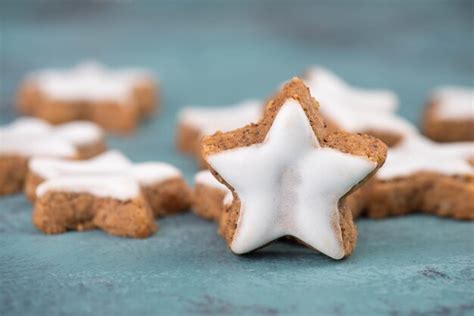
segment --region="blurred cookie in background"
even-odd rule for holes
[[[14,193],[22,190],[24,185],[28,170],[28,162],[31,158],[38,157],[50,157],[70,159],[87,159],[95,156],[103,152],[106,148],[104,134],[101,128],[97,125],[91,122],[81,121],[76,121],[53,126],[45,121],[39,119],[26,117],[20,118],[10,124],[0,127],[0,195],[5,195]]]
[[[433,140],[440,142],[474,141],[474,89],[465,87],[446,86],[435,89],[431,94],[427,103],[423,117],[422,128],[425,135]]]
[[[201,139],[205,136],[211,135],[219,131],[225,132],[242,127],[248,124],[258,122],[262,116],[264,107],[263,103],[257,100],[246,100],[230,106],[215,107],[193,106],[186,107],[181,110],[178,116],[178,123],[176,139],[176,145],[179,151],[194,156],[197,162],[200,167],[205,167],[205,163],[200,154],[200,147]]]
[[[417,129],[407,120],[396,114],[398,106],[398,97],[393,91],[377,89],[367,89],[351,86],[331,71],[321,66],[311,66],[305,73],[303,78],[305,82],[310,89],[312,95],[320,103],[320,111],[329,127],[333,129],[342,129],[348,132],[355,133],[367,133],[380,139],[390,146],[394,146],[408,136],[417,132]]]
[[[158,86],[156,81],[150,73],[142,69],[132,68],[110,69],[96,62],[84,62],[70,69],[47,69],[36,71],[26,76],[18,91],[17,102],[17,108],[21,113],[44,119],[53,124],[57,124],[75,120],[89,120],[98,124],[108,131],[122,133],[129,133],[135,129],[140,119],[150,116],[158,106]]]

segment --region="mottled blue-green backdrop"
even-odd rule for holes
[[[159,115],[143,124],[134,137],[127,138],[111,137],[109,143],[138,161],[150,159],[169,161],[180,167],[190,181],[196,169],[192,160],[175,153],[174,140],[177,109],[188,104],[226,105],[249,97],[266,97],[283,81],[301,72],[310,64],[324,64],[351,82],[364,86],[391,88],[400,95],[402,114],[416,123],[427,92],[434,86],[447,83],[473,85],[473,1],[346,1],[342,2],[224,1],[80,1],[58,2],[5,0],[0,3],[0,46],[1,123],[13,119],[12,101],[18,82],[25,73],[35,68],[51,66],[70,66],[85,58],[95,58],[114,66],[135,65],[147,67],[159,76],[163,93],[162,106]],[[217,226],[190,214],[159,220],[160,230],[154,237],[143,240],[120,239],[97,231],[48,236],[39,233],[31,224],[31,205],[20,195],[0,199],[0,315],[58,315],[243,314],[428,315],[472,315],[474,311],[474,224],[418,215],[376,221],[358,220],[359,240],[355,254],[346,260],[337,262],[299,246],[280,242],[251,255],[239,257],[232,255],[215,232]]]

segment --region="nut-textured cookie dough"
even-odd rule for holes
[[[55,124],[76,120],[90,120],[100,125],[107,130],[117,132],[129,132],[133,130],[141,118],[148,116],[153,112],[158,102],[158,89],[151,75],[145,71],[138,69],[128,69],[114,70],[108,69],[98,63],[88,62],[71,69],[52,69],[35,72],[27,77],[18,92],[18,108],[22,113],[41,118]]]
[[[195,185],[193,194],[192,207],[194,212],[202,218],[218,221],[224,209],[224,200],[227,194],[231,194],[231,191],[214,177],[211,172],[207,170],[204,170],[197,173],[195,177]]]
[[[134,164],[118,151],[109,151],[90,160],[82,161],[71,161],[59,159],[43,158],[32,159],[29,163],[29,172],[25,188],[26,193],[29,198],[34,201],[38,191],[38,186],[42,183],[49,180],[65,177],[70,177],[74,176],[79,178],[88,175],[101,175],[105,177],[112,175],[121,175],[129,177],[139,185],[143,195],[156,216],[163,216],[185,211],[190,204],[191,196],[191,192],[180,171],[169,164],[157,162],[149,162]]]
[[[474,141],[474,90],[469,88],[457,87],[442,87],[437,89],[432,93],[425,109],[423,120],[423,131],[426,136],[436,141],[441,142]]]
[[[33,223],[38,229],[47,234],[55,234],[62,233],[68,230],[76,230],[80,231],[95,228],[99,228],[113,235],[137,238],[144,238],[156,231],[157,227],[154,221],[153,213],[140,191],[138,184],[129,178],[124,176],[83,175],[85,176],[67,176],[48,180],[39,185],[37,191],[37,197],[33,213]]]
[[[379,218],[416,212],[421,212],[458,219],[474,220],[474,166],[469,162],[474,156],[474,143],[437,144],[418,136],[406,140],[398,146],[389,150],[386,163],[370,181],[362,188],[362,197],[357,198],[355,203],[362,203],[355,208],[357,212],[364,208],[369,217]]]
[[[106,147],[102,130],[96,124],[89,122],[82,122],[78,121],[64,124],[54,127],[42,120],[31,118],[21,118],[8,125],[0,127],[0,195],[4,195],[14,193],[22,190],[26,178],[28,161],[32,157],[60,157],[72,159],[86,159],[94,156],[104,151]]]
[[[37,228],[46,233],[59,233],[73,229],[81,230],[89,228],[100,228],[111,234],[120,236],[142,238],[151,235],[156,229],[154,216],[162,216],[184,211],[190,206],[191,192],[178,169],[168,164],[155,162],[132,164],[127,158],[117,151],[109,151],[93,159],[85,161],[72,161],[42,158],[32,159],[29,164],[29,173],[26,188],[28,196],[35,201],[35,208],[33,214],[33,222]]]
[[[204,167],[205,163],[200,154],[200,144],[203,137],[207,135],[211,135],[218,131],[226,132],[240,127],[250,123],[255,123],[261,118],[263,111],[263,106],[261,102],[256,100],[247,100],[231,106],[215,108],[209,107],[201,107],[193,106],[187,107],[180,111],[178,120],[177,141],[177,147],[181,152],[192,155],[196,158],[197,162],[200,167]]]
[[[416,128],[406,120],[396,115],[395,111],[398,105],[398,100],[396,96],[393,92],[385,90],[371,90],[354,87],[349,85],[333,73],[322,67],[316,66],[309,69],[305,74],[305,81],[310,89],[311,93],[318,101],[320,105],[320,111],[329,127],[336,129],[341,129],[353,133],[366,133],[382,140],[389,146],[393,146],[408,136],[416,132]]]
[[[225,133],[217,133],[204,139],[202,143],[202,153],[215,177],[230,189],[233,195],[232,203],[220,217],[220,231],[235,254],[242,254],[255,250],[281,237],[291,236],[305,244],[335,259],[340,259],[350,254],[354,249],[357,233],[350,210],[344,203],[344,198],[374,173],[385,162],[386,146],[380,141],[368,135],[351,134],[341,131],[333,131],[327,128],[318,110],[319,105],[311,96],[308,89],[299,78],[294,78],[284,86],[266,106],[262,121]]]

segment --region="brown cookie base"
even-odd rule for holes
[[[77,151],[77,158],[82,160],[87,159],[89,159],[98,155],[106,151],[107,147],[104,139],[101,140],[93,143],[81,145],[76,147]]]
[[[183,178],[176,178],[175,179],[171,179],[151,185],[142,186],[142,192],[146,201],[147,201],[155,216],[164,216],[186,211],[189,207],[191,203],[191,190]],[[32,201],[36,201],[36,189],[45,179],[33,172],[28,172],[28,174],[25,186],[25,192],[28,198]]]
[[[474,176],[449,176],[426,172],[421,172],[408,177],[384,181],[376,179],[372,183],[368,192],[366,211],[367,216],[374,218],[381,218],[391,216],[403,215],[415,212],[421,212],[439,216],[463,220],[474,220]]]
[[[185,154],[190,155],[194,157],[199,168],[203,169],[206,168],[206,163],[201,153],[201,141],[203,136],[199,130],[191,126],[184,124],[180,124],[176,132],[176,146],[179,151]]]
[[[159,90],[158,86],[154,84],[151,80],[145,80],[137,85],[134,89],[133,94],[136,101],[138,105],[141,118],[142,117],[148,117],[152,115],[157,109],[157,105],[159,104]]]
[[[221,190],[214,187],[207,186],[203,184],[197,183],[194,189],[192,203],[192,208],[195,214],[205,219],[217,221],[218,222],[221,216],[224,211],[224,199],[228,191]]]
[[[154,233],[157,229],[152,212],[145,200],[140,196],[132,200],[122,201],[110,198],[98,198],[86,193],[72,193],[52,191],[38,198],[33,213],[33,223],[38,229],[47,234],[55,234],[62,233],[68,230],[76,230],[80,231],[95,228],[99,228],[112,235],[136,238],[144,238],[149,236]]]
[[[225,133],[217,133],[202,140],[202,154],[205,158],[215,153],[235,148],[244,147],[263,142],[279,110],[287,99],[292,98],[299,101],[309,120],[314,132],[322,147],[330,147],[342,152],[363,157],[377,163],[377,168],[366,179],[375,173],[385,160],[387,147],[379,140],[367,135],[351,134],[341,131],[334,131],[327,127],[319,112],[319,103],[311,97],[308,89],[300,79],[295,78],[288,83],[278,92],[274,98],[267,103],[263,119],[257,124],[251,124],[236,130]],[[240,200],[231,186],[214,170],[209,166],[211,171],[219,181],[233,191],[234,198],[232,203],[221,216],[220,223],[220,231],[230,247],[237,227],[240,210]],[[352,214],[347,205],[339,208],[339,225],[343,233],[343,243],[346,256],[353,252],[356,241],[356,227],[347,222],[352,221]],[[364,181],[362,181],[351,190],[355,191]],[[346,196],[352,193],[348,192]],[[345,197],[340,199],[343,201]]]
[[[30,201],[34,202],[36,199],[36,190],[37,188],[45,179],[30,170],[29,170],[27,174],[25,183],[24,188],[24,190],[25,194]]]
[[[144,195],[150,206],[153,211],[154,215],[158,217],[176,214],[182,212],[187,211],[191,203],[191,190],[183,178],[174,178],[176,179],[171,179],[149,186],[143,186],[142,189]]]
[[[424,134],[429,138],[435,141],[442,142],[472,141],[474,141],[474,119],[463,119],[461,118],[457,120],[440,118],[437,114],[437,102],[430,102],[426,106],[422,122],[422,129]]]
[[[369,135],[381,140],[382,141],[389,147],[393,147],[400,143],[403,139],[404,136],[400,135],[402,134],[392,133],[387,131],[373,130],[364,130],[366,131],[361,131],[361,133]]]
[[[369,129],[365,130],[357,131],[360,133],[369,135],[381,140],[382,141],[389,147],[393,147],[402,141],[404,136],[400,133],[386,131],[373,129]],[[342,129],[334,122],[326,118],[325,119],[325,120],[327,127],[330,131],[337,131]]]
[[[3,195],[12,194],[23,190],[24,189],[31,201],[34,190],[39,183],[35,183],[36,179],[32,179],[28,180],[29,176],[28,167],[28,158],[18,155],[2,155],[0,158],[0,196]],[[91,158],[105,151],[106,147],[105,142],[102,140],[97,142],[77,147],[77,159],[86,159]]]
[[[157,93],[152,82],[146,81],[136,86],[133,92],[133,98],[130,100],[125,100],[121,102],[111,101],[68,101],[56,100],[43,93],[34,83],[26,83],[20,88],[17,99],[17,108],[22,113],[43,119],[53,124],[58,124],[78,120],[86,120],[93,121],[107,130],[118,133],[130,133],[135,129],[140,119],[151,115],[155,109],[157,102]]]
[[[24,157],[16,155],[2,155],[0,158],[0,196],[3,195],[13,194],[22,190],[28,170],[28,159]]]

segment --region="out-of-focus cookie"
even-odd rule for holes
[[[365,185],[363,189],[365,194],[364,207],[368,216],[377,218],[419,212],[458,219],[474,220],[474,169],[472,164],[474,157],[474,143],[437,144],[421,136],[406,139],[402,144],[389,150],[386,162],[370,182]]]
[[[26,188],[28,197],[36,202],[32,220],[37,228],[46,233],[59,233],[71,229],[80,229],[98,227],[112,234],[129,237],[145,237],[153,233],[156,229],[153,217],[173,214],[187,210],[190,204],[191,192],[178,169],[166,163],[152,162],[133,164],[127,158],[117,151],[109,151],[95,158],[85,161],[70,161],[58,159],[35,158],[30,161],[29,166],[30,171],[28,177]],[[114,207],[120,210],[115,213]]]
[[[415,127],[409,122],[395,113],[398,105],[398,98],[392,91],[384,90],[375,90],[363,89],[351,86],[338,77],[333,73],[323,67],[315,66],[306,71],[304,79],[310,89],[311,93],[318,101],[320,105],[320,110],[329,127],[335,129],[342,129],[352,133],[366,133],[374,136],[382,140],[389,146],[393,146],[408,136],[417,132]]]
[[[224,132],[229,131],[248,124],[257,122],[261,118],[263,111],[263,106],[261,102],[256,100],[247,100],[231,106],[219,107],[204,107],[194,106],[186,107],[180,111],[178,118],[178,125],[176,145],[181,152],[193,155],[196,159],[199,166],[204,167],[205,164],[200,154],[200,143],[203,137],[207,135],[211,135],[218,131]]]
[[[440,87],[432,92],[426,106],[423,118],[422,128],[425,135],[433,140],[441,142],[474,141],[474,91],[472,88],[458,87]]]
[[[86,159],[94,156],[104,151],[106,147],[102,129],[95,124],[90,122],[79,121],[67,123],[56,126],[52,126],[43,120],[32,118],[21,118],[5,126],[0,127],[0,195],[4,195],[14,193],[22,190],[26,178],[28,161],[31,157],[59,157],[73,159]]]
[[[203,138],[202,153],[215,177],[232,191],[233,199],[220,218],[220,232],[227,241],[230,248],[235,254],[242,254],[258,249],[281,237],[291,236],[303,243],[335,259],[340,259],[350,254],[355,246],[357,233],[350,209],[344,206],[344,198],[373,174],[385,162],[386,146],[380,141],[368,135],[358,135],[340,131],[334,132],[327,128],[318,110],[319,105],[311,96],[308,89],[299,78],[294,78],[284,86],[267,105],[261,121],[226,133],[219,133]]]
[[[230,193],[230,199],[232,196],[231,192],[226,186],[219,182],[209,170],[204,170],[197,173],[194,179],[195,183],[193,194],[192,208],[197,215],[203,218],[218,221],[224,209],[226,195]]]
[[[95,62],[87,62],[70,69],[48,69],[35,72],[27,76],[19,90],[17,103],[19,111],[25,114],[41,118],[54,124],[77,120],[90,120],[100,125],[106,130],[125,133],[134,130],[138,122],[141,118],[151,115],[158,103],[158,90],[156,82],[149,73],[141,69],[127,68],[116,70],[108,69]]]
[[[191,192],[180,171],[170,164],[159,162],[131,163],[124,155],[117,151],[109,151],[92,159],[83,161],[70,161],[61,159],[45,158],[38,158],[32,159],[29,163],[29,172],[25,188],[27,195],[31,200],[35,200],[39,185],[44,181],[67,176],[75,176],[80,177],[88,174],[109,176],[110,175],[122,175],[130,177],[139,184],[144,195],[150,205],[156,216],[163,216],[185,211],[190,204],[191,196]]]

